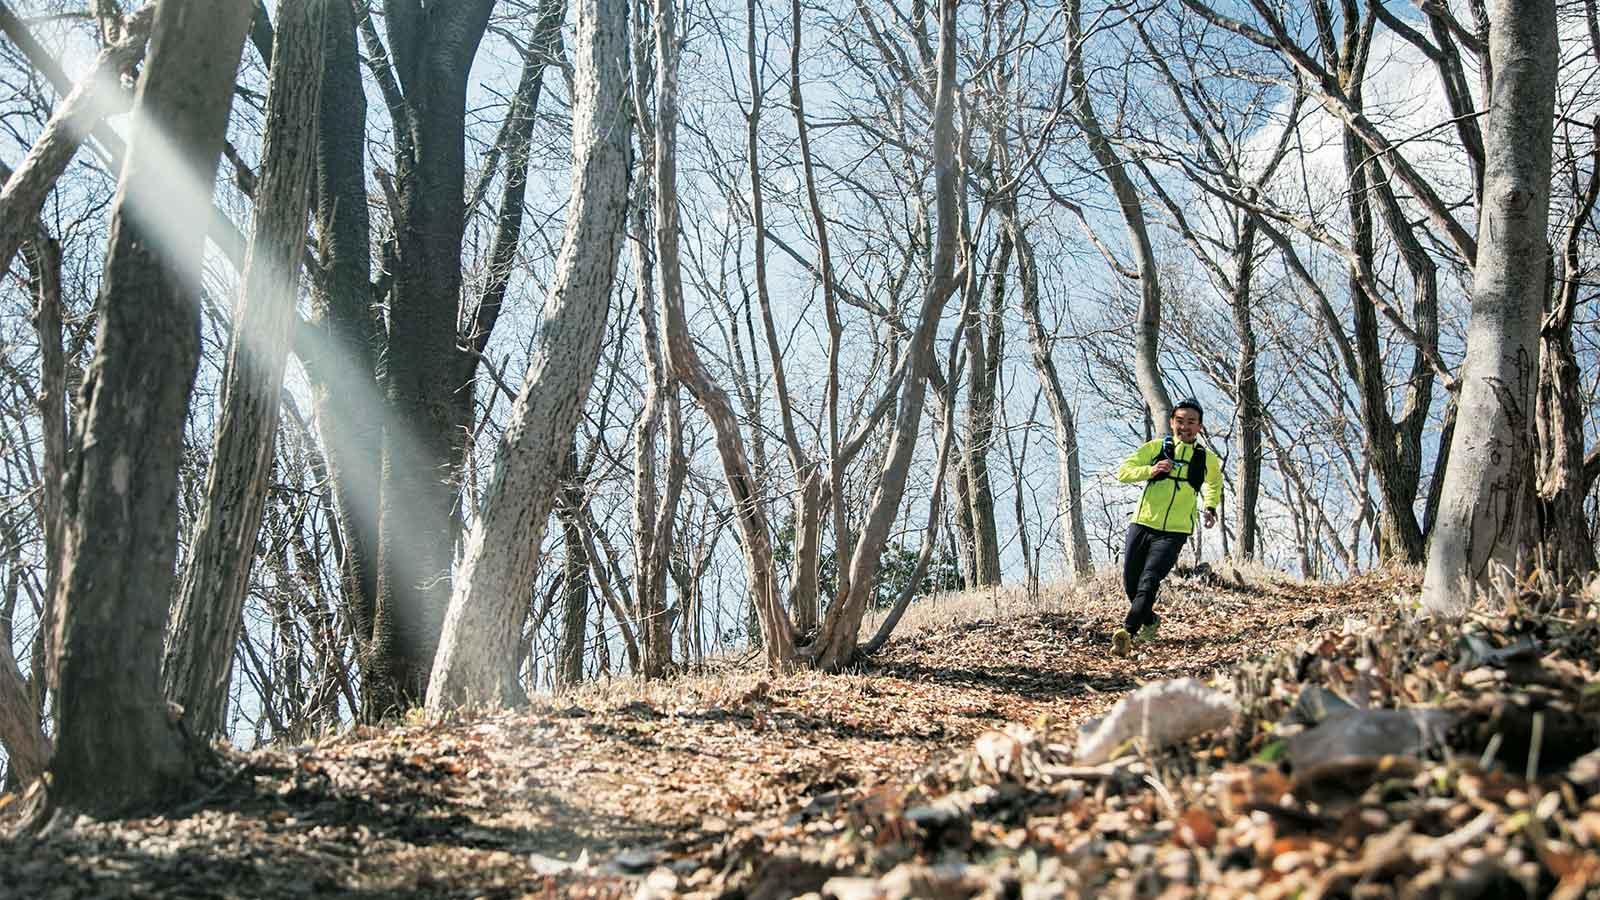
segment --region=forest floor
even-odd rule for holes
[[[1109,579],[1028,599],[1009,591],[923,604],[881,654],[855,674],[773,676],[734,667],[647,685],[624,679],[457,722],[357,729],[306,746],[223,753],[205,795],[166,816],[101,823],[78,819],[40,836],[0,838],[0,897],[183,897],[820,897],[1331,896],[1600,896],[1600,708],[1600,596],[1508,595],[1451,628],[1416,622],[1414,576],[1391,572],[1332,586],[1230,572],[1169,579],[1160,638],[1119,659],[1108,648],[1125,606]],[[1164,748],[1131,739],[1094,766],[1082,763],[1077,729],[1142,686],[1185,677],[1209,681],[1236,706],[1230,725]],[[1441,718],[1439,740],[1428,738],[1418,706]],[[25,802],[0,796],[0,827]]]

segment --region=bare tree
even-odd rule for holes
[[[253,5],[244,1],[166,0],[158,7],[135,101],[136,128],[119,184],[100,302],[100,323],[93,364],[82,392],[82,425],[65,488],[63,577],[58,593],[60,714],[57,751],[51,763],[52,803],[97,814],[114,814],[164,798],[189,778],[188,753],[163,698],[160,681],[160,644],[173,582],[177,532],[177,479],[182,433],[199,356],[198,276],[204,236],[198,229],[168,225],[206,220],[239,60]]]
[[[574,165],[567,227],[544,311],[542,338],[532,357],[500,448],[494,480],[486,493],[480,518],[473,528],[452,596],[428,692],[428,708],[435,713],[470,703],[502,700],[534,577],[534,558],[555,498],[561,470],[597,366],[615,273],[627,201],[629,133],[626,72],[629,48],[626,5],[620,0],[583,0],[577,5],[576,106],[573,118]]]
[[[473,407],[471,387],[479,358],[463,348],[460,323],[462,300],[462,246],[465,224],[465,126],[468,77],[493,6],[493,0],[469,0],[447,5],[426,5],[420,0],[387,0],[384,5],[389,46],[385,49],[369,36],[396,136],[393,209],[394,235],[383,386],[386,403],[378,519],[378,573],[372,642],[365,671],[367,715],[374,718],[422,702],[450,598],[450,575],[459,527],[454,515]],[[485,334],[497,307],[479,307],[465,333]]]
[[[1456,428],[1436,528],[1427,563],[1422,600],[1432,610],[1448,612],[1460,609],[1475,589],[1486,585],[1497,569],[1526,565],[1532,519],[1533,431],[1539,324],[1546,291],[1545,254],[1558,52],[1555,5],[1551,0],[1497,0],[1489,5],[1489,58],[1495,72],[1484,131],[1486,165],[1470,327]]]
[[[829,609],[811,653],[815,665],[827,671],[837,671],[852,663],[857,650],[860,624],[875,586],[880,559],[901,500],[919,430],[933,354],[932,345],[942,311],[959,285],[956,261],[960,232],[958,200],[959,171],[955,111],[957,42],[955,0],[942,0],[939,9],[939,36],[932,107],[933,127],[934,187],[937,225],[932,270],[924,291],[907,352],[908,368],[902,385],[888,445],[866,515],[847,563],[841,555],[842,583],[848,585]]]
[[[1135,373],[1140,392],[1148,411],[1149,433],[1158,434],[1166,427],[1172,404],[1160,368],[1159,352],[1162,296],[1155,250],[1150,237],[1142,200],[1124,163],[1101,124],[1094,106],[1089,83],[1084,73],[1084,58],[1087,34],[1083,26],[1079,0],[1067,0],[1065,8],[1067,33],[1065,53],[1068,59],[1070,92],[1078,126],[1083,132],[1101,173],[1113,190],[1136,262],[1133,272],[1140,286],[1140,300],[1135,320]]]

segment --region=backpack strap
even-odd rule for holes
[[[1205,480],[1207,468],[1206,451],[1196,443],[1193,449],[1192,455],[1188,465],[1187,474],[1187,481],[1196,494],[1200,492]]]

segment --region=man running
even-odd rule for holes
[[[1222,478],[1220,458],[1196,443],[1203,424],[1203,410],[1195,399],[1184,399],[1175,406],[1170,421],[1170,435],[1143,444],[1121,464],[1116,474],[1119,482],[1145,484],[1136,515],[1127,532],[1124,561],[1124,586],[1131,607],[1123,627],[1113,635],[1113,650],[1119,655],[1127,654],[1134,633],[1144,640],[1154,639],[1159,621],[1153,610],[1161,582],[1172,568],[1194,528],[1197,515],[1208,529],[1216,525],[1216,509],[1221,500]],[[1204,493],[1203,512],[1198,503]]]

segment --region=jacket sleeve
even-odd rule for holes
[[[1162,443],[1161,439],[1142,444],[1124,461],[1115,473],[1115,477],[1122,483],[1136,483],[1148,481],[1151,477],[1151,470],[1155,459],[1159,453]]]
[[[1208,510],[1215,511],[1220,504],[1222,496],[1223,484],[1222,462],[1219,455],[1214,452],[1207,452],[1207,467],[1203,487],[1203,507]]]

